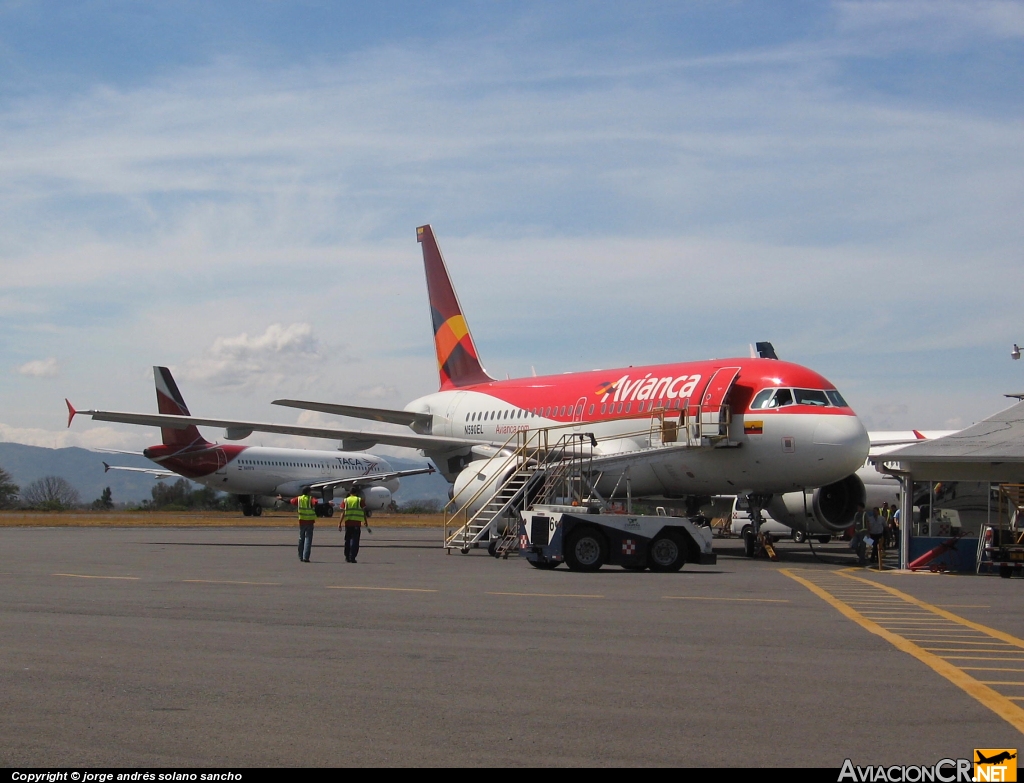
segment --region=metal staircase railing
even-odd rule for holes
[[[487,480],[471,494],[465,489],[450,500],[444,508],[444,547],[448,550],[455,548],[466,551],[489,535],[496,519],[505,515],[525,494],[531,483],[537,458],[546,451],[548,430],[517,431],[479,470],[484,476],[494,476],[494,480]],[[472,514],[468,513],[488,492],[491,496]]]

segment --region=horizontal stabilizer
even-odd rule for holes
[[[105,462],[103,462],[105,474],[111,470],[120,471],[134,472],[147,474],[155,478],[169,478],[181,475],[171,471],[151,468],[112,466]]]
[[[409,426],[415,429],[416,425],[425,426],[431,424],[432,418],[431,414],[385,409],[297,400],[282,399],[276,400],[271,404],[305,410],[316,411],[330,414]]]

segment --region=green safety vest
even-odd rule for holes
[[[365,512],[361,505],[361,498],[355,495],[351,495],[346,498],[345,503],[344,517],[345,521],[356,521],[361,523],[365,522]]]
[[[315,521],[316,515],[312,499],[310,495],[304,494],[299,496],[298,501],[298,517],[300,522],[311,521]]]

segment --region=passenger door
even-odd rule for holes
[[[726,399],[736,379],[741,371],[741,367],[724,367],[718,369],[710,378],[701,397],[700,430],[701,437],[722,437],[728,435],[728,427],[729,419],[723,406]]]

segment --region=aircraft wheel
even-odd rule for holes
[[[1013,569],[1011,565],[1007,564],[1001,564],[999,570],[999,577],[1008,579],[1011,578]]]
[[[795,543],[800,544],[804,543],[806,541],[807,537],[805,532],[800,530],[794,530],[792,534],[792,538]]]
[[[608,552],[608,546],[602,534],[597,530],[589,526],[581,526],[574,529],[568,536],[564,550],[565,562],[571,571],[597,572],[607,560]]]
[[[744,544],[744,552],[746,557],[753,558],[756,550],[756,541],[752,526],[743,527],[742,536]]]
[[[252,506],[252,516],[258,517],[262,516],[263,510],[262,506],[258,502]]]
[[[243,505],[242,510],[243,516],[248,517],[253,516],[253,508],[248,505]]]
[[[487,550],[489,555],[493,557],[498,557],[496,550],[499,543],[498,539],[492,539],[488,544]]]
[[[648,551],[648,564],[652,572],[676,572],[682,568],[686,559],[686,547],[677,534],[669,532],[660,535],[653,540]]]
[[[327,506],[326,513],[326,517],[330,518],[334,516],[335,510],[333,503]]]
[[[828,544],[831,540],[832,537],[829,535],[822,535],[817,537],[818,542],[821,544]]]

